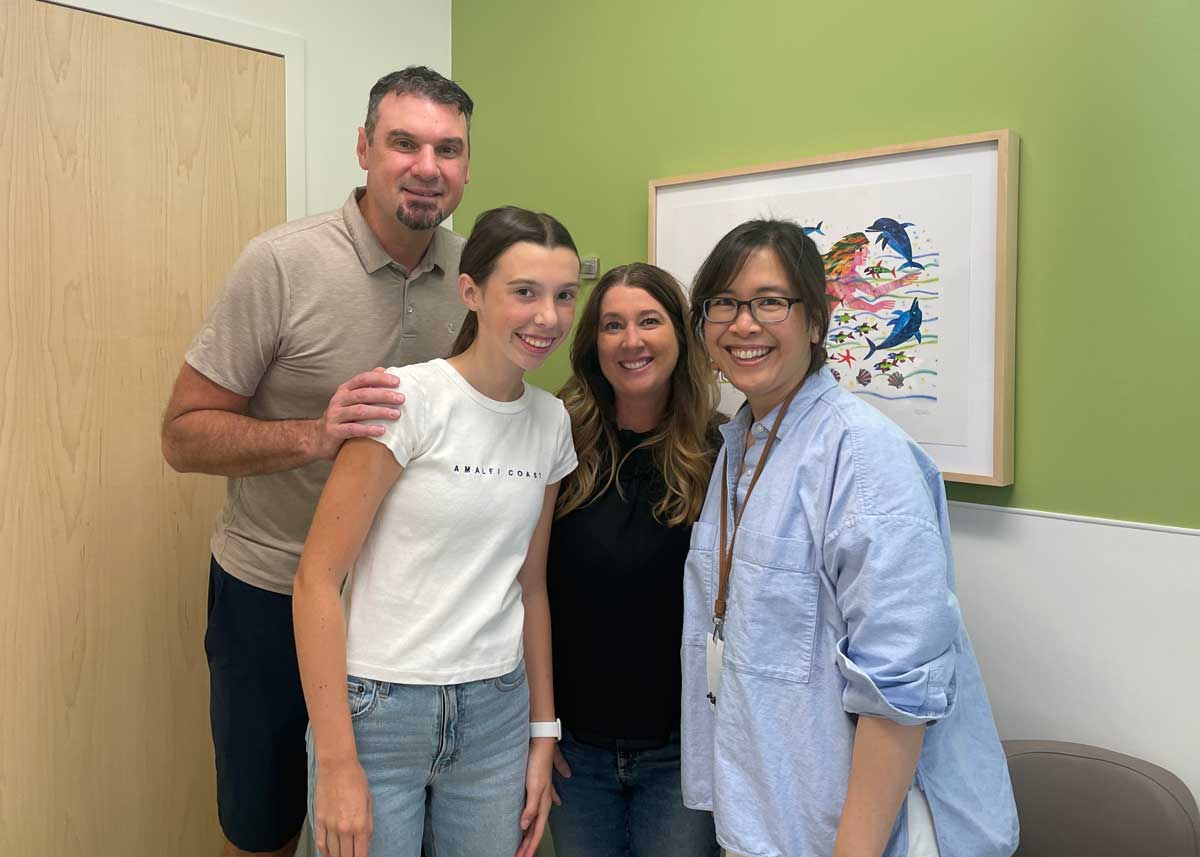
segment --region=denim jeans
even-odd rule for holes
[[[718,857],[712,813],[685,808],[681,795],[679,734],[675,734],[666,746],[648,750],[608,750],[581,743],[565,732],[559,747],[573,774],[566,779],[555,771],[553,781],[563,804],[551,808],[550,825],[556,857]]]
[[[371,857],[419,857],[424,836],[426,857],[513,857],[521,838],[519,823],[525,800],[525,775],[529,745],[529,698],[523,662],[507,676],[455,685],[403,685],[349,676],[347,680],[350,709],[359,760],[367,777],[374,805],[374,830],[369,846]],[[308,737],[309,815],[315,819],[316,757],[310,728]]]

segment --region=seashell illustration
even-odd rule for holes
[[[840,382],[841,376],[839,372],[835,369],[831,368],[831,372],[835,380]]]
[[[867,386],[871,383],[872,377],[871,373],[868,370],[864,369],[857,374],[856,379],[859,384],[863,386]]]
[[[898,372],[893,372],[887,379],[890,385],[898,389],[903,387],[904,383],[904,376]]]

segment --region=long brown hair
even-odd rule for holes
[[[567,229],[551,215],[514,206],[505,206],[484,211],[477,218],[462,251],[458,273],[467,275],[477,284],[482,284],[493,271],[500,256],[514,244],[526,242],[549,249],[566,247],[578,256],[576,245]],[[459,333],[452,346],[449,357],[461,355],[474,341],[478,332],[478,320],[475,311],[468,311]]]
[[[716,446],[712,435],[718,418],[716,411],[718,392],[704,350],[688,318],[687,298],[678,282],[667,272],[650,264],[636,263],[611,269],[598,282],[584,308],[571,349],[572,376],[558,393],[570,416],[579,465],[564,479],[558,496],[556,517],[561,517],[600,496],[615,483],[621,491],[617,475],[624,460],[636,449],[650,447],[655,463],[664,478],[666,493],[653,509],[656,519],[668,526],[693,523],[698,516],[706,493]],[[598,350],[601,304],[607,291],[618,284],[642,289],[664,307],[677,339],[679,356],[671,377],[671,387],[665,418],[654,432],[622,457],[619,451],[614,390],[601,371]]]

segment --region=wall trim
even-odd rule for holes
[[[305,41],[301,36],[154,0],[39,0],[51,4],[99,14],[280,56],[285,62],[285,169],[286,215],[288,220],[304,217],[307,211],[305,116]]]
[[[1200,602],[1200,574],[1196,574],[1197,530],[974,504],[961,501],[950,512],[956,584],[960,607],[984,677],[1001,738],[1066,740],[1103,747],[1163,765],[1182,779],[1195,794],[1200,794],[1200,753],[1195,752],[1195,712],[1200,706],[1200,687],[1180,679],[1181,653],[1195,650],[1195,605]]]
[[[949,504],[951,508],[976,509],[1008,514],[1046,518],[1073,522],[1108,526],[1200,537],[1200,529],[1196,529],[1139,522],[1091,517],[1022,508],[999,506],[952,500]]]

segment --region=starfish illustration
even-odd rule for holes
[[[851,366],[856,359],[847,349],[839,355],[835,355],[835,361],[844,363],[848,366]]]

